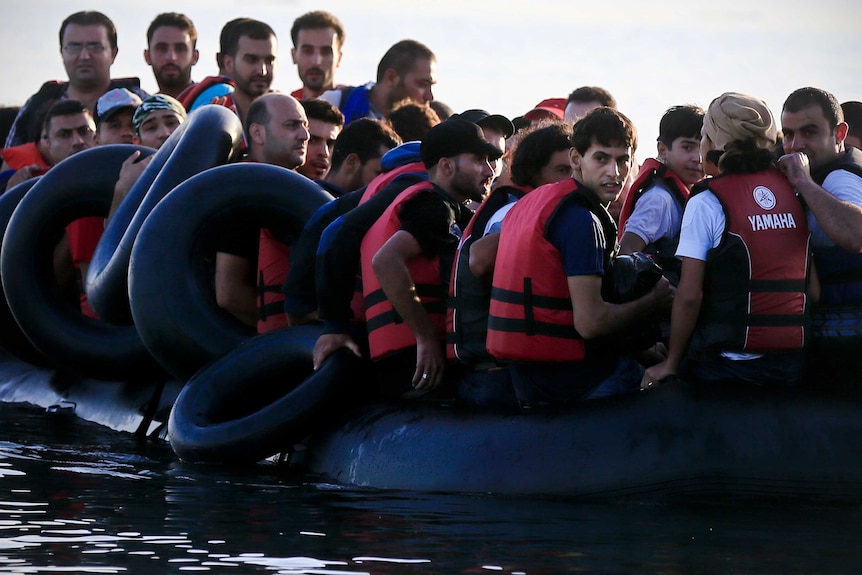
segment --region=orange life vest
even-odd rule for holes
[[[367,232],[361,244],[361,264],[366,326],[368,330],[371,359],[379,359],[391,353],[417,345],[416,339],[409,327],[401,320],[382,288],[372,267],[372,258],[388,239],[392,237],[401,227],[399,212],[404,203],[420,192],[434,189],[431,183],[423,181],[408,188],[399,195]],[[408,262],[407,266],[416,289],[416,293],[435,325],[435,331],[442,341],[445,337],[444,281],[441,277],[441,269],[439,257],[430,258],[423,255]]]

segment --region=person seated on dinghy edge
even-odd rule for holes
[[[287,266],[291,240],[281,237],[279,231],[243,224],[226,229],[217,242],[215,272],[215,294],[218,305],[243,323],[258,330],[260,317],[259,304],[266,305],[259,297],[259,277],[262,272],[265,276]],[[305,161],[309,136],[307,116],[301,103],[287,94],[270,93],[257,97],[248,110],[248,153],[244,161],[263,163],[294,170]],[[280,296],[281,279],[274,293]]]
[[[477,124],[458,118],[452,118],[429,129],[420,146],[420,153],[430,179],[410,187],[399,195],[365,234],[360,248],[363,292],[370,355],[380,395],[391,398],[407,398],[451,395],[461,367],[445,358],[445,302],[454,254],[461,236],[473,214],[465,204],[470,201],[480,202],[490,191],[494,173],[491,163],[502,155],[503,151],[488,141]]]
[[[812,308],[812,338],[808,356],[809,362],[806,383],[818,389],[858,393],[860,389],[859,373],[862,368],[862,356],[857,352],[862,341],[862,150],[845,145],[850,130],[842,108],[833,94],[817,87],[805,87],[796,90],[787,97],[783,106],[781,118],[785,155],[779,159],[779,165],[804,202],[811,235],[811,247],[821,285],[820,299]]]
[[[313,353],[313,368],[318,370],[330,354],[342,347],[348,348],[358,357],[367,357],[367,328],[362,289],[361,244],[366,233],[394,200],[406,189],[429,178],[420,154],[421,142],[412,141],[403,143],[384,154],[380,163],[383,173],[376,177],[364,188],[336,200],[334,207],[341,209],[341,215],[332,214],[332,220],[321,233],[315,260],[315,294],[319,319],[323,322],[323,330],[316,342]]]
[[[701,384],[745,383],[753,385],[783,387],[798,384],[803,378],[809,305],[819,297],[819,285],[809,249],[810,235],[803,207],[790,182],[777,167],[773,149],[778,131],[771,112],[762,100],[746,94],[727,92],[712,101],[704,116],[701,147],[708,178],[685,206],[677,255],[682,259],[680,282],[671,315],[670,344],[666,361],[646,369],[640,388],[649,389],[674,374]]]
[[[555,183],[571,176],[570,154],[572,126],[561,120],[541,120],[521,129],[511,143],[507,140],[506,184],[496,184],[487,198],[481,203],[464,232],[456,254],[447,307],[447,353],[450,359],[456,359],[465,366],[465,372],[458,382],[457,394],[460,400],[477,407],[510,408],[518,406],[507,364],[498,361],[489,354],[485,345],[493,268],[498,246],[499,232],[504,216],[517,200],[542,185]]]
[[[322,233],[316,265],[316,283],[319,317],[324,323],[324,329],[315,346],[313,357],[314,368],[318,369],[326,358],[336,349],[346,347],[361,357],[361,350],[367,347],[364,301],[361,292],[362,285],[359,247],[367,231],[402,191],[411,185],[427,179],[427,172],[420,155],[421,142],[412,141],[393,149],[384,156],[382,163],[387,172],[375,183],[370,184],[356,208],[335,219]],[[481,129],[484,138],[501,150],[505,147],[505,140],[514,132],[514,125],[504,116],[479,109],[472,109],[448,118],[464,120],[474,123]],[[495,176],[501,168],[499,159],[490,159]],[[423,138],[435,126],[423,132]]]
[[[503,220],[493,277],[486,344],[488,352],[499,361],[508,363],[516,396],[522,406],[592,399],[636,391],[644,370],[641,365],[614,341],[672,302],[674,290],[663,276],[643,296],[625,303],[611,303],[604,298],[603,279],[609,274],[616,249],[616,226],[606,207],[619,196],[631,168],[638,135],[632,122],[618,110],[599,106],[573,125],[571,158],[572,176],[553,184],[541,186],[517,201]]]

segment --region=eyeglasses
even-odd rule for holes
[[[85,43],[87,44],[77,43],[71,43],[67,44],[63,47],[63,51],[70,55],[79,55],[85,48],[89,54],[102,54],[106,49],[103,43],[97,42]]]

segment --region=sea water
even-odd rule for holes
[[[862,513],[858,507],[818,507],[790,502],[775,503],[694,501],[659,503],[644,501],[582,502],[554,499],[370,491],[310,482],[271,462],[240,468],[182,464],[164,441],[144,440],[85,421],[69,412],[49,414],[44,409],[20,404],[0,404],[0,573],[174,573],[391,574],[398,575],[463,574],[656,573],[668,574],[775,573],[858,573],[862,567]]]

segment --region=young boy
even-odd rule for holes
[[[680,260],[674,256],[679,237],[683,208],[693,185],[704,177],[700,148],[701,129],[703,124],[704,110],[697,106],[685,105],[670,107],[662,117],[657,145],[657,158],[651,158],[645,161],[635,179],[620,215],[620,253],[627,254],[641,251],[655,255],[666,276],[673,285],[677,285],[679,280]]]

